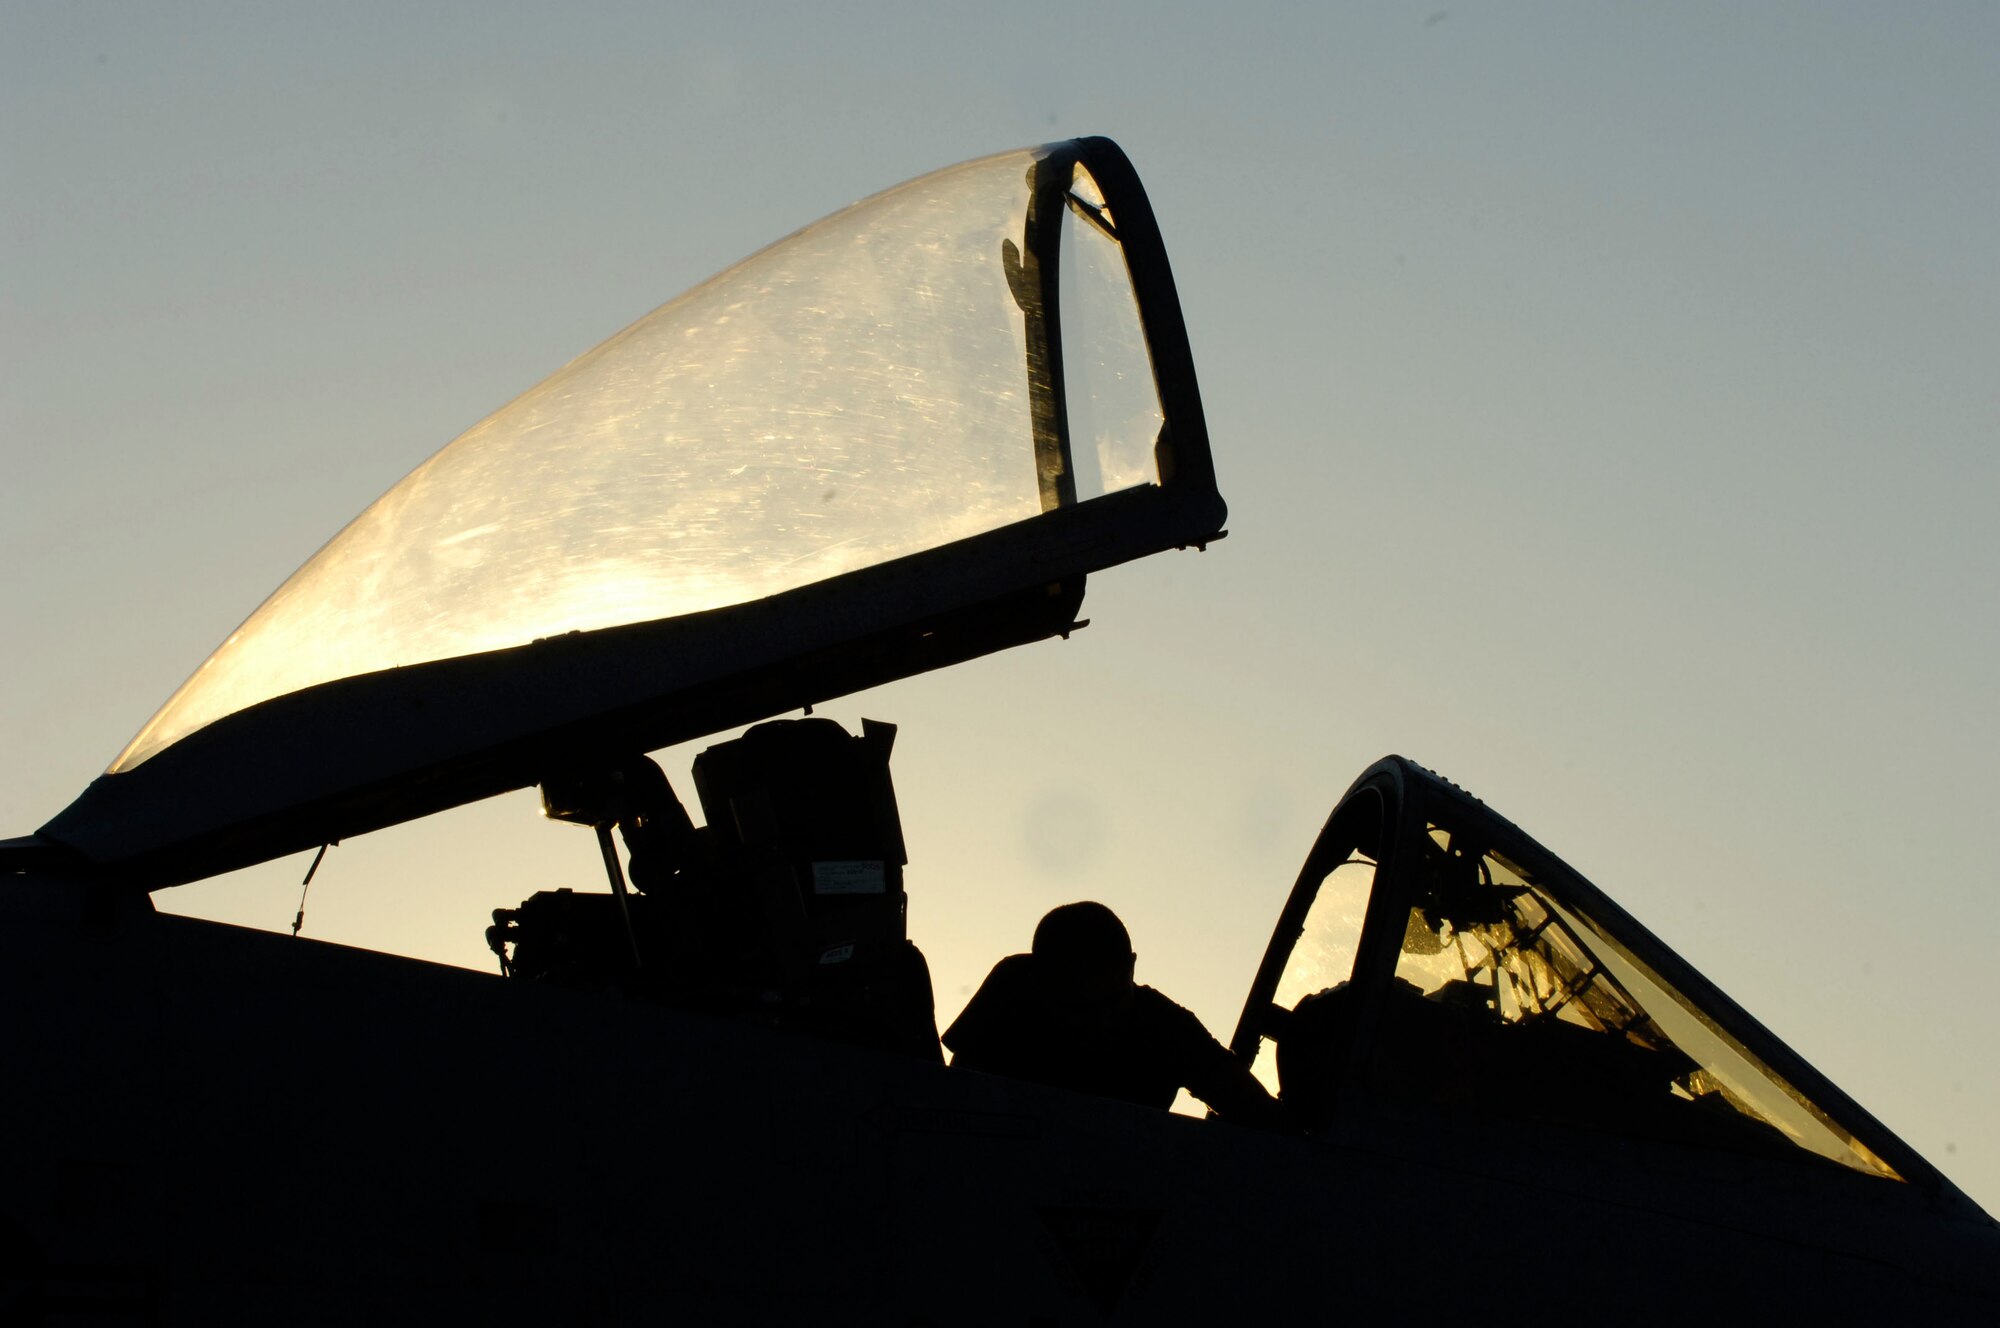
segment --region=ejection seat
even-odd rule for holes
[[[551,817],[597,827],[612,893],[542,892],[515,909],[498,909],[488,937],[509,976],[618,988],[674,1005],[941,1061],[928,965],[907,936],[902,870],[906,857],[888,764],[895,726],[867,720],[858,738],[830,719],[772,720],[702,752],[693,765],[694,785],[708,825],[696,830],[662,772],[646,757],[627,759],[601,772],[544,781],[544,806]],[[609,833],[614,825],[625,838],[637,897],[629,897]]]

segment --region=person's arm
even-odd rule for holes
[[[1223,1119],[1232,1123],[1284,1131],[1292,1129],[1286,1112],[1249,1071],[1247,1067],[1215,1039],[1192,1013],[1174,1006],[1184,1018],[1180,1039],[1181,1085]]]
[[[1286,1131],[1292,1128],[1283,1107],[1246,1068],[1223,1048],[1215,1044],[1228,1063],[1226,1067],[1219,1066],[1210,1071],[1202,1088],[1189,1085],[1189,1092],[1201,1100],[1226,1121],[1268,1129]]]

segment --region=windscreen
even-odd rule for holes
[[[1031,518],[1047,508],[1152,481],[1161,411],[1111,206],[1083,168],[1033,149],[974,161],[897,187],[804,229],[671,302],[573,362],[439,451],[357,518],[280,587],[175,693],[110,767],[122,771],[224,715],[319,683],[585,631],[741,604]],[[1083,420],[1083,484],[1070,463],[1070,416]]]
[[[1432,823],[1422,844],[1422,861],[1372,1073],[1372,1087],[1380,1096],[1754,1151],[1801,1149],[1870,1175],[1901,1179],[1891,1167],[1720,1026],[1561,889],[1558,878],[1485,847],[1464,827]]]

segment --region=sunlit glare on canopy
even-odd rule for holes
[[[543,637],[670,617],[747,602],[1034,517],[1048,501],[1038,476],[1027,319],[1007,271],[1021,256],[1038,150],[967,162],[882,193],[792,235],[667,304],[565,367],[439,451],[353,521],[277,590],[172,696],[110,767],[123,771],[213,721],[262,701],[336,679],[529,643]],[[1062,227],[1064,354],[1077,445],[1072,480],[1080,499],[1155,480],[1151,449],[1162,419],[1125,263],[1102,194],[1079,165]]]

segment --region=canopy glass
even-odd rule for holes
[[[1154,452],[1164,419],[1113,209],[1083,163],[1049,148],[977,159],[888,190],[789,236],[657,310],[559,371],[437,452],[340,532],[232,633],[132,740],[110,769],[125,772],[218,719],[317,684],[611,627],[738,605],[951,543],[1093,497],[1159,481]]]

